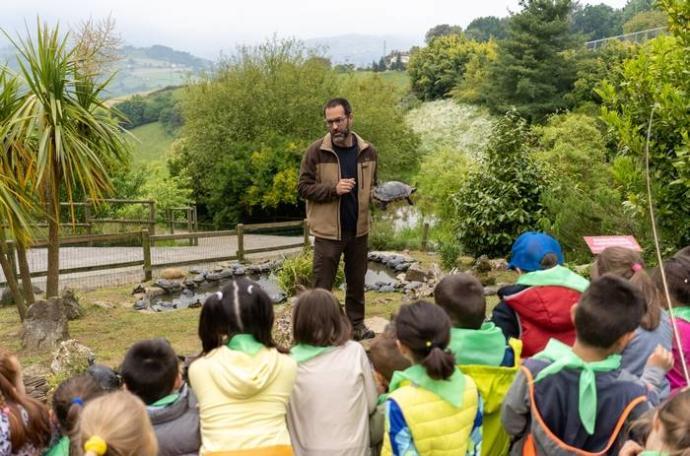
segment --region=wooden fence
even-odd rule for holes
[[[235,260],[244,261],[247,255],[303,247],[310,248],[309,228],[306,220],[297,221],[254,224],[237,224],[234,230],[203,232],[193,232],[174,234],[152,234],[148,229],[144,229],[139,232],[131,232],[111,234],[101,234],[61,238],[59,242],[61,247],[65,246],[86,245],[90,246],[96,243],[111,242],[131,242],[141,245],[142,251],[141,259],[131,261],[101,264],[59,269],[60,275],[98,271],[108,271],[139,266],[143,268],[144,281],[152,280],[153,270],[166,267],[179,266]],[[193,258],[177,261],[158,263],[152,262],[152,250],[156,242],[176,240],[190,240],[190,245],[198,245],[198,239],[225,237],[237,235],[237,247],[234,255],[213,256],[201,255]],[[260,231],[282,229],[286,228],[302,228],[303,234],[303,240],[298,243],[283,244],[251,249],[245,249],[245,234]],[[16,264],[14,241],[8,241],[10,252],[9,257],[15,271],[19,271]],[[48,241],[35,241],[30,248],[47,248]],[[33,271],[30,277],[43,277],[47,275],[47,271]],[[6,281],[1,281],[0,285],[6,285]]]

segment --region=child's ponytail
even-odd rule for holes
[[[432,348],[428,355],[421,361],[421,364],[425,369],[427,373],[432,379],[439,380],[446,380],[452,375],[455,369],[455,358],[451,353],[436,346]]]
[[[401,306],[395,321],[396,334],[398,341],[411,350],[415,361],[423,366],[430,377],[436,380],[444,380],[449,378],[455,370],[455,363],[454,356],[446,350],[450,340],[450,333],[451,323],[446,313],[440,306],[423,301]]]

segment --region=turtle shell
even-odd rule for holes
[[[379,201],[388,202],[408,198],[416,189],[402,182],[396,181],[388,181],[374,188],[373,197]]]

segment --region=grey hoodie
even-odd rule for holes
[[[159,446],[158,456],[197,456],[201,445],[197,399],[190,387],[184,384],[180,391],[180,397],[173,403],[164,407],[147,407],[147,411],[154,428]]]

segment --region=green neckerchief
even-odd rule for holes
[[[237,334],[228,341],[227,346],[232,350],[239,351],[251,356],[255,355],[265,346],[259,342],[255,339],[253,335],[249,334]]]
[[[378,406],[384,403],[389,397],[389,393],[386,393],[379,395],[377,401],[377,406]]]
[[[686,322],[690,322],[690,307],[686,306],[681,306],[683,307],[673,307],[673,311],[674,317],[677,317],[682,319],[686,321]]]
[[[660,451],[648,450],[644,450],[643,452],[639,453],[639,455],[637,456],[668,456],[668,453]]]
[[[147,407],[157,407],[161,408],[171,404],[177,401],[180,396],[180,392],[174,392],[160,399],[152,404],[151,404]]]
[[[589,281],[585,278],[577,274],[565,267],[558,265],[552,268],[527,273],[520,276],[515,284],[533,286],[561,286],[575,290],[581,293],[585,291],[589,285]]]
[[[586,362],[573,353],[572,348],[555,339],[551,339],[544,350],[533,357],[537,359],[554,361],[540,371],[535,378],[535,383],[566,368],[580,370],[579,385],[579,401],[578,408],[580,419],[587,433],[592,435],[595,429],[597,406],[596,372],[608,372],[620,368],[621,356],[618,354],[611,355],[603,360],[595,362]]]
[[[291,357],[299,364],[308,361],[317,356],[321,354],[334,348],[333,346],[316,346],[308,344],[296,344],[290,351]]]
[[[463,374],[457,368],[448,380],[435,380],[428,376],[425,369],[422,365],[416,364],[403,371],[398,371],[394,372],[389,388],[389,394],[401,387],[403,382],[408,381],[425,390],[430,391],[457,408],[462,407],[462,400],[465,384],[465,379]]]
[[[57,444],[52,447],[44,456],[69,456],[70,444],[70,440],[66,435],[60,438]]]
[[[451,328],[449,348],[455,357],[456,364],[461,365],[479,365],[500,366],[505,355],[506,347],[506,340],[500,328],[496,327],[494,323],[488,322],[484,322],[480,329],[476,330],[460,328]]]

